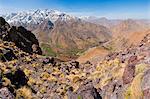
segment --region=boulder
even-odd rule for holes
[[[79,62],[77,61],[71,61],[70,65],[74,68],[79,68]]]
[[[94,86],[90,84],[86,84],[88,85],[84,85],[79,88],[76,93],[71,92],[74,90],[69,89],[68,92],[68,99],[102,99],[102,98],[98,92],[96,88],[94,88]]]
[[[55,61],[53,57],[46,57],[48,58],[44,58],[42,63],[45,64],[50,64],[48,63],[54,64]]]
[[[5,88],[1,88],[0,91],[0,99],[14,99],[14,95],[7,89],[9,88],[3,87]]]
[[[131,56],[128,61],[128,64],[125,68],[122,79],[123,79],[123,84],[127,84],[131,83],[134,78],[135,74],[135,66],[138,61],[137,56]]]
[[[4,48],[6,49],[0,49],[0,60],[3,62],[10,61],[14,59],[18,59],[17,58],[14,53],[13,50],[12,50],[8,48]]]
[[[102,88],[102,89],[99,93],[101,94],[102,98],[107,99],[124,99],[123,90],[123,84],[122,80],[118,81],[120,80],[115,80],[109,83],[105,86]]]
[[[123,84],[127,84],[131,83],[134,78],[135,70],[135,66],[133,65],[130,65],[126,66],[124,71],[122,79],[123,79]]]
[[[39,47],[39,43],[34,34],[27,30],[23,27],[19,26],[21,27],[17,27],[19,28],[13,26],[9,31],[8,36],[8,40],[9,40],[15,43],[17,47],[18,47],[22,50],[26,52],[31,54],[34,53],[38,54],[42,54],[41,48]]]
[[[16,88],[20,88],[22,86],[27,85],[28,79],[25,74],[22,70],[19,69],[17,70],[13,73],[9,73],[5,74],[5,78],[6,77],[10,80],[12,85],[15,85]]]

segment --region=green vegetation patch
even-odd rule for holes
[[[71,50],[66,50],[65,53],[67,55],[73,56],[77,56],[84,52],[83,50],[79,49],[69,49]]]
[[[55,57],[56,55],[56,54],[52,49],[50,45],[42,43],[41,46],[43,53],[45,56],[51,56]]]

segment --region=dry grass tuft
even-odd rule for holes
[[[32,99],[32,91],[28,88],[25,86],[23,87],[21,87],[21,88],[17,90],[16,95],[16,99],[23,99],[21,98],[26,99]]]

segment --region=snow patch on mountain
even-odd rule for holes
[[[26,24],[39,24],[41,23],[46,19],[54,23],[54,22],[58,20],[58,19],[62,21],[65,21],[73,19],[78,19],[78,18],[74,16],[68,15],[66,13],[55,10],[51,10],[47,9],[42,10],[38,9],[39,10],[31,11],[24,11],[16,13],[14,13],[3,15],[3,16],[8,23],[12,23],[15,24],[19,23]]]

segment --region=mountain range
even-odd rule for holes
[[[104,42],[108,41],[111,37],[112,34],[110,30],[104,26],[91,23],[83,20],[77,17],[69,15],[65,13],[59,11],[44,9],[46,10],[26,11],[27,12],[14,13],[2,16],[10,23],[10,24],[18,26],[23,26],[34,33],[39,40],[40,41],[40,45],[44,51],[43,51],[45,55],[61,56],[62,55],[67,57],[76,56],[76,54],[88,49],[89,48],[95,45],[99,44],[99,42]]]
[[[106,51],[111,52],[116,50],[120,50],[124,48],[129,47],[134,44],[140,42],[140,41],[150,28],[150,20],[144,19],[108,19],[104,17],[100,18],[94,17],[95,16],[83,17],[78,17],[70,15],[64,12],[61,12],[56,10],[52,10],[46,9],[42,10],[38,9],[38,10],[29,11],[25,11],[21,12],[8,14],[6,15],[2,15],[10,25],[22,26],[29,30],[33,32],[38,39],[44,55],[53,56],[61,58],[64,60],[72,59],[76,59],[79,56],[84,52],[90,48],[97,47],[99,47]],[[133,36],[137,34],[137,38]]]

